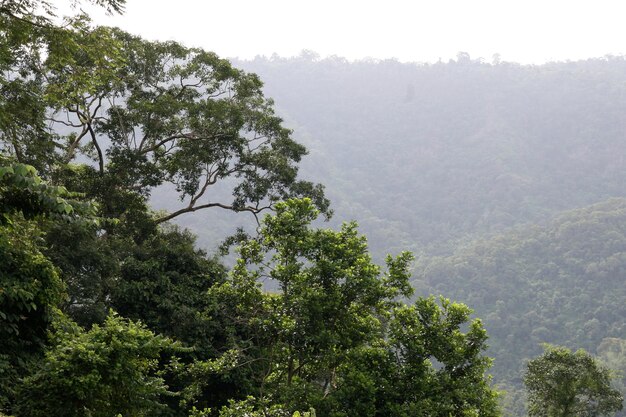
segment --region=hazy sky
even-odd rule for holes
[[[103,13],[90,12],[97,23],[118,26],[152,40],[176,40],[190,46],[199,46],[227,57],[251,58],[257,55],[270,55],[275,52],[282,56],[298,55],[302,49],[314,50],[322,56],[338,55],[353,59],[366,57],[383,58],[397,58],[403,61],[433,62],[440,58],[447,60],[460,51],[469,52],[472,58],[482,57],[489,61],[494,53],[500,53],[503,60],[525,63],[538,63],[554,60],[576,59],[626,53],[625,1],[529,0],[388,0],[384,1],[320,0],[129,0],[125,16],[106,17]]]

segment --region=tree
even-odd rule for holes
[[[329,207],[323,196],[321,186],[297,180],[297,164],[306,152],[305,148],[291,139],[289,130],[282,126],[282,120],[275,115],[271,102],[262,95],[260,78],[232,67],[228,61],[218,58],[215,54],[169,42],[148,42],[115,29],[111,34],[112,42],[119,46],[113,55],[122,61],[123,65],[100,71],[95,85],[75,91],[69,82],[84,72],[98,71],[99,67],[93,68],[100,49],[89,49],[87,53],[97,53],[93,58],[70,65],[51,63],[48,89],[58,90],[59,95],[55,101],[53,123],[73,129],[75,133],[63,138],[64,146],[58,156],[64,161],[70,161],[85,151],[94,158],[104,191],[111,192],[110,178],[114,178],[115,187],[148,195],[154,187],[167,183],[174,185],[185,205],[179,209],[157,219],[158,223],[201,209],[215,207],[258,214],[279,200],[293,196],[310,195],[323,211]],[[229,188],[233,196],[232,201],[207,200],[211,190],[218,182]],[[86,34],[88,44],[94,35]]]
[[[310,196],[324,212],[329,209],[321,186],[297,179],[297,164],[307,150],[291,138],[291,133],[274,113],[272,101],[263,97],[262,84],[257,76],[233,68],[229,62],[201,49],[187,48],[174,42],[149,42],[116,29],[90,27],[88,19],[83,16],[72,21],[70,29],[50,28],[54,33],[32,40],[20,38],[5,46],[32,50],[27,63],[22,63],[17,53],[6,53],[4,84],[11,87],[15,96],[5,102],[2,117],[13,124],[3,127],[0,142],[4,151],[23,163],[35,164],[44,175],[62,183],[66,182],[64,165],[76,160],[93,159],[93,172],[82,172],[85,192],[101,200],[105,216],[115,217],[127,211],[128,204],[119,201],[135,196],[145,199],[155,187],[169,183],[178,191],[183,204],[181,208],[155,219],[158,224],[182,214],[213,207],[257,214],[271,207],[276,201],[293,196]],[[231,201],[216,197],[211,191],[217,183],[231,192]],[[6,9],[3,18],[11,22],[21,22],[25,19]],[[103,2],[118,10],[118,2]],[[12,105],[28,98],[28,103]],[[39,23],[31,21],[30,26],[39,27]]]
[[[0,154],[22,163],[32,164],[51,184],[62,185],[98,200],[102,217],[116,220],[102,224],[103,229],[75,227],[46,229],[47,256],[60,267],[68,286],[70,301],[63,308],[82,324],[101,322],[106,314],[107,301],[120,273],[118,266],[134,245],[158,235],[157,226],[182,214],[213,207],[257,214],[271,208],[276,201],[291,196],[310,195],[323,211],[330,213],[322,186],[298,179],[298,163],[307,150],[291,139],[291,133],[274,113],[272,102],[263,96],[261,81],[254,75],[238,70],[212,53],[171,42],[149,42],[116,29],[91,26],[88,16],[74,16],[59,27],[55,22],[53,5],[45,1],[30,0],[24,1],[6,0],[1,4],[0,54]],[[147,202],[153,188],[169,185],[178,191],[182,206],[171,213],[152,213]],[[91,0],[113,13],[123,12],[124,0]]]
[[[338,368],[345,361],[350,350],[381,338],[381,324],[394,306],[398,305],[396,298],[412,293],[408,281],[408,267],[412,257],[408,252],[387,260],[387,273],[382,273],[381,268],[373,263],[368,253],[365,238],[358,234],[354,223],[345,223],[339,231],[313,228],[311,224],[319,214],[310,199],[291,199],[276,205],[276,214],[265,216],[257,239],[249,239],[240,246],[240,257],[227,280],[209,289],[209,295],[216,303],[214,317],[230,324],[232,345],[238,354],[238,365],[233,367],[232,375],[247,375],[250,394],[264,401],[268,399],[292,411],[307,408],[333,389]],[[266,281],[272,290],[265,293],[260,287],[260,281]]]
[[[91,330],[85,331],[66,319],[60,318],[53,338],[53,342],[38,370],[26,379],[20,388],[18,405],[15,411],[16,416],[83,416],[106,417],[118,415],[130,416],[153,415],[164,415],[164,397],[172,395],[160,374],[161,361],[166,358],[174,359],[172,355],[181,349],[179,345],[164,337],[153,334],[141,324],[122,319],[112,312],[102,326],[95,324]]]
[[[618,391],[612,388],[610,383],[611,379],[610,371],[602,366],[590,355],[585,351],[581,349],[575,352],[563,347],[546,345],[544,353],[540,356],[528,362],[527,369],[524,380],[528,393],[528,410],[530,416],[545,417],[596,416],[608,415],[622,409],[623,397]]]
[[[365,239],[357,233],[355,222],[344,224],[340,231],[310,228],[319,213],[308,199],[293,199],[276,205],[276,216],[266,216],[260,232],[260,239],[247,241],[241,248],[241,258],[233,270],[234,279],[244,281],[269,279],[278,286],[278,296],[268,299],[270,313],[269,322],[275,326],[276,360],[273,381],[287,390],[295,378],[303,381],[322,380],[325,391],[333,384],[334,371],[345,358],[345,353],[353,348],[372,341],[379,336],[380,321],[396,303],[395,297],[411,295],[412,290],[408,283],[408,267],[412,257],[406,252],[395,258],[387,257],[388,272],[381,276],[381,269],[372,262]],[[257,265],[251,269],[247,265]]]
[[[399,369],[396,387],[397,392],[403,393],[403,408],[410,416],[417,412],[430,416],[462,415],[467,416],[499,416],[500,412],[497,401],[499,393],[490,387],[490,377],[486,373],[493,361],[483,353],[487,348],[487,334],[480,319],[469,320],[472,310],[464,304],[453,302],[442,297],[439,306],[434,297],[418,299],[413,306],[397,308],[390,326],[390,342],[396,355],[397,365]]]
[[[51,162],[46,156],[54,150],[51,131],[45,126],[46,112],[46,92],[43,85],[45,74],[41,71],[43,56],[68,61],[72,55],[70,51],[79,46],[72,42],[71,35],[73,30],[83,30],[87,27],[88,16],[81,14],[62,23],[56,19],[54,3],[46,0],[3,0],[0,5],[0,144],[3,152],[14,153],[20,162],[34,165],[40,169]],[[126,0],[86,0],[106,9],[110,13],[122,13]],[[74,7],[84,2],[80,0],[71,0]]]
[[[223,306],[223,313],[247,331],[242,335],[238,363],[252,368],[252,395],[261,400],[270,400],[292,412],[312,406],[322,415],[337,417],[352,415],[379,417],[424,415],[437,416],[461,415],[472,416],[499,416],[496,393],[489,385],[489,379],[485,374],[492,361],[483,355],[487,336],[479,320],[468,321],[471,311],[468,307],[443,299],[440,307],[433,298],[419,299],[414,306],[403,306],[398,299],[411,294],[408,270],[412,256],[407,253],[388,258],[386,274],[370,259],[365,238],[358,234],[354,223],[345,223],[339,231],[311,227],[318,213],[308,199],[293,199],[276,205],[276,214],[264,217],[258,238],[244,242],[240,248],[240,257],[228,280],[210,290],[209,294]],[[265,282],[272,291],[264,294],[259,287],[258,281]]]
[[[420,298],[411,306],[402,306],[395,309],[384,338],[352,350],[347,361],[338,369],[336,387],[325,402],[316,407],[323,415],[338,416],[352,415],[378,417],[438,416],[447,417],[451,415],[468,416],[499,416],[498,394],[490,385],[490,377],[485,374],[492,362],[485,354],[487,335],[479,319],[469,320],[471,310],[463,304],[451,302],[442,298],[438,304],[434,297]]]

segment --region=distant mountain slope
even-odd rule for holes
[[[544,342],[576,348],[583,348],[595,354],[604,354],[611,339],[626,339],[626,199],[612,199],[595,205],[566,213],[544,226],[524,227],[490,239],[476,242],[450,256],[424,259],[419,263],[414,283],[419,292],[441,294],[453,299],[462,300],[476,310],[476,316],[481,317],[490,336],[490,353],[495,359],[494,371],[497,381],[520,385],[520,378],[525,360],[541,353]]]
[[[615,58],[531,66],[504,63],[492,65],[466,59],[430,65],[405,64],[394,61],[363,61],[351,63],[339,58],[314,60],[305,55],[294,59],[259,59],[235,63],[247,70],[258,73],[266,85],[266,94],[274,98],[280,111],[294,128],[296,137],[311,149],[311,155],[303,162],[306,176],[325,183],[335,206],[338,220],[356,219],[370,238],[374,251],[451,247],[449,243],[457,239],[495,232],[522,223],[544,221],[559,211],[584,206],[611,197],[626,195],[626,60]]]

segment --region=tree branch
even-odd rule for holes
[[[97,140],[96,134],[95,133],[90,123],[87,125],[91,138],[92,138],[92,142],[97,151],[98,155],[99,163],[99,171],[102,176],[104,173],[104,159],[102,151]]]
[[[82,131],[73,142],[72,141],[66,150],[66,152],[65,157],[63,161],[67,164],[68,163],[73,159],[75,151],[81,140],[89,131],[86,127],[86,126],[83,125],[83,129]]]
[[[11,18],[12,18],[19,21],[23,23],[29,24],[33,26],[45,29],[49,29],[50,25],[48,24],[48,25],[32,21],[25,18],[20,17],[16,15],[9,9],[5,7],[0,7],[0,14],[4,14]],[[48,23],[49,23],[49,20],[44,18],[43,20]]]
[[[182,214],[194,212],[198,210],[209,208],[218,207],[223,209],[230,210],[236,212],[249,212],[253,214],[258,221],[258,214],[265,210],[270,209],[272,206],[265,206],[258,208],[249,206],[242,208],[235,208],[234,206],[221,203],[209,203],[196,206],[188,206],[184,208],[178,210],[160,218],[159,218],[154,221],[158,224],[168,221]]]

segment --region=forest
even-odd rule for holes
[[[439,416],[621,416],[626,384],[626,287],[626,177],[625,160],[626,60],[620,56],[533,66],[471,58],[466,52],[445,63],[425,64],[319,57],[309,50],[294,58],[223,59],[211,52],[173,42],[152,42],[119,29],[94,25],[84,11],[60,21],[53,4],[42,0],[1,0],[0,11],[0,416],[378,417]],[[91,0],[112,14],[124,13],[125,0]]]

